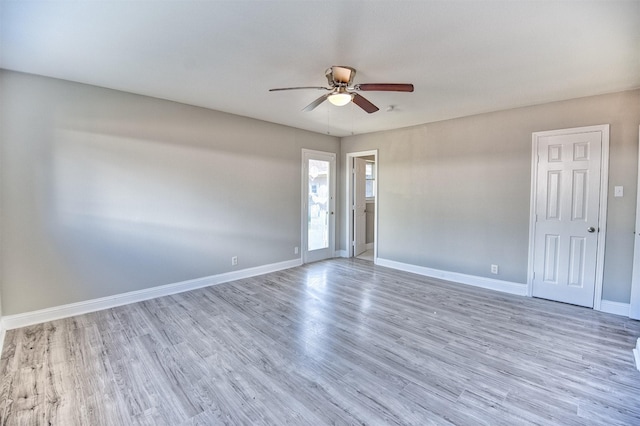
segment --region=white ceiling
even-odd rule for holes
[[[640,1],[292,1],[0,1],[0,67],[121,90],[181,102],[337,136],[372,132],[509,108],[630,89],[640,87]],[[326,102],[310,113],[301,109],[324,92],[313,91],[267,92],[274,87],[326,85],[324,70],[331,65],[347,65],[357,68],[356,83],[414,83],[415,93],[362,92],[381,111],[369,115],[354,105],[335,107]],[[396,106],[395,111],[387,112],[388,105]]]

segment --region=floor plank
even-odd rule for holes
[[[335,259],[260,276],[7,332],[0,364],[0,425],[203,425],[222,424],[369,425],[386,424],[409,425],[627,425],[640,424],[640,374],[635,368],[631,350],[640,334],[640,322],[569,305],[499,293],[388,269],[360,259]]]

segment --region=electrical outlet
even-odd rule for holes
[[[295,246],[297,247],[294,247],[294,254],[298,254],[299,252],[299,247]]]
[[[498,270],[498,265],[492,264],[491,267],[491,273],[494,274],[498,274],[499,268]]]
[[[231,265],[234,266],[238,264],[238,258],[237,256],[233,256],[231,259]]]

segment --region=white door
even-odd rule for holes
[[[366,161],[362,158],[355,157],[354,160],[354,198],[353,203],[354,225],[354,256],[357,256],[366,251]]]
[[[586,131],[578,133],[552,134],[537,137],[537,177],[535,202],[534,247],[532,296],[593,308],[597,263],[600,199],[602,140],[602,131]]]
[[[639,152],[637,198],[636,219],[634,253],[631,294],[630,299],[630,307],[629,316],[630,318],[640,320],[640,149]],[[640,146],[640,126],[639,128],[639,148]]]
[[[335,221],[335,170],[336,154],[307,150],[303,150],[303,261],[306,263],[334,257]]]

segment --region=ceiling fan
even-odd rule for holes
[[[405,92],[414,92],[414,84],[383,83],[366,83],[353,85],[353,81],[356,71],[354,68],[346,66],[332,66],[326,70],[325,75],[327,79],[329,87],[316,86],[278,88],[271,89],[268,91],[277,91],[307,89],[325,90],[330,92],[318,98],[304,108],[303,111],[311,111],[328,99],[333,104],[337,106],[343,106],[352,102],[368,113],[376,112],[380,109],[358,93],[355,93],[359,91],[382,91]]]

